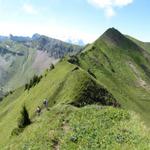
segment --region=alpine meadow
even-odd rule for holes
[[[85,0],[81,1],[71,0],[44,1],[24,0],[19,2],[7,0],[4,2],[0,1],[0,72],[0,150],[150,150],[150,42],[142,42],[150,40],[149,35],[150,35],[149,28],[150,23],[148,20],[149,2],[136,0],[128,0],[124,1],[120,0]],[[141,8],[144,12],[139,12]]]

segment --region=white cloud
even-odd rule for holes
[[[128,5],[132,3],[134,1],[132,0],[88,0],[89,3],[95,6],[104,10],[106,16],[108,17],[112,17],[116,15],[116,13],[115,9],[119,7],[123,7]]]
[[[37,15],[37,12],[35,8],[30,4],[24,4],[23,7],[23,9],[26,13],[35,15],[36,13]]]
[[[110,18],[111,17],[115,16],[116,14],[116,13],[112,7],[109,7],[105,9],[105,12],[106,16]]]
[[[134,1],[132,0],[115,0],[115,3],[113,3],[117,6],[125,6],[130,4]]]

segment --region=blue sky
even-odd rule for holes
[[[92,42],[102,34],[107,28],[111,27],[115,27],[123,33],[128,34],[137,38],[144,41],[150,41],[150,9],[149,11],[150,4],[150,0],[0,0],[0,35],[9,35],[9,34],[30,36],[35,33],[43,34],[55,38],[62,39],[60,40],[73,39],[71,40],[81,39],[86,42]]]

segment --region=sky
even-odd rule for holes
[[[86,43],[92,42],[98,38],[104,31],[113,26],[124,34],[127,34],[146,42],[150,41],[150,4],[150,0],[0,0],[0,35],[10,35],[8,34],[27,36],[31,36],[35,33],[46,35],[55,38],[60,39],[64,41],[68,39],[75,40],[82,40]]]

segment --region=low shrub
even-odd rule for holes
[[[79,61],[77,57],[78,56],[70,56],[68,59],[68,61],[69,63],[79,65]]]
[[[53,70],[55,68],[54,64],[51,64],[50,66],[50,70]]]
[[[31,123],[28,112],[25,106],[23,106],[21,113],[21,115],[19,119],[18,120],[18,127],[20,128],[24,128]]]
[[[24,129],[24,128],[30,124],[31,124],[31,120],[30,120],[28,112],[25,106],[24,105],[21,111],[21,115],[19,119],[18,120],[18,126],[12,130],[11,135],[14,136],[15,135],[19,135]]]

